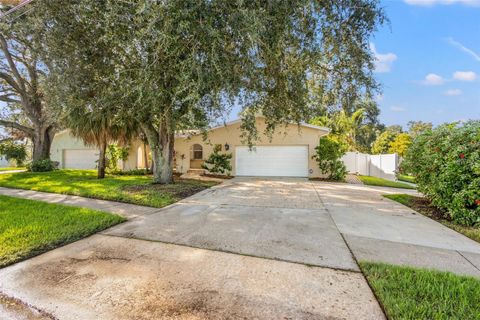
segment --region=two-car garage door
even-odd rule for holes
[[[96,168],[99,155],[99,151],[92,149],[63,149],[63,168],[68,169],[94,169]]]
[[[267,176],[290,177],[308,177],[308,146],[298,145],[300,146],[259,146],[253,147],[251,151],[248,146],[240,146],[235,148],[235,158],[236,176]]]

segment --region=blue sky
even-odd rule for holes
[[[377,68],[375,76],[383,86],[383,94],[377,98],[381,111],[380,120],[388,125],[397,124],[404,125],[410,120],[422,120],[437,124],[459,120],[480,119],[480,0],[383,0],[382,3],[390,20],[390,24],[384,26],[377,32],[372,40],[372,46],[377,56]]]

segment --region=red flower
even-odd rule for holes
[[[476,199],[478,200],[475,200],[475,204],[480,206],[480,199]]]
[[[458,156],[462,159],[466,158],[465,157],[465,154],[462,153]]]

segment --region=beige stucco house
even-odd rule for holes
[[[174,169],[182,174],[194,169],[200,169],[203,162],[213,151],[214,145],[221,145],[222,152],[232,153],[232,176],[279,176],[302,177],[316,177],[321,176],[316,161],[312,158],[320,137],[327,135],[329,131],[327,128],[304,124],[299,125],[293,124],[283,126],[276,131],[271,140],[262,134],[252,150],[242,142],[240,125],[242,121],[238,120],[210,129],[206,141],[203,135],[194,133],[178,135],[175,141]],[[68,129],[56,135],[52,144],[51,159],[59,162],[61,168],[75,168],[86,169],[95,168],[98,157],[98,151],[93,148],[85,146],[82,141],[71,136]],[[121,169],[128,170],[139,168],[143,168],[151,162],[144,159],[148,152],[148,147],[138,140],[130,143],[128,159],[120,164]],[[257,117],[257,127],[259,132],[263,132],[265,128],[264,117]]]

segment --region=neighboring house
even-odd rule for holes
[[[10,164],[8,160],[6,160],[6,159],[4,156],[0,156],[0,167],[10,167]]]
[[[321,176],[317,163],[312,157],[315,153],[315,148],[318,144],[319,138],[328,134],[329,129],[307,124],[298,125],[294,124],[279,127],[270,140],[266,135],[259,134],[259,139],[252,150],[242,142],[240,125],[242,120],[237,120],[221,126],[210,129],[206,140],[202,134],[177,135],[175,142],[174,167],[177,172],[184,173],[192,169],[200,169],[203,163],[213,151],[215,145],[222,145],[222,152],[232,153],[232,176],[263,176],[316,177]],[[99,152],[93,148],[85,147],[81,140],[72,137],[67,130],[55,136],[52,146],[51,159],[60,162],[60,168],[79,168],[84,169],[95,168]],[[129,148],[129,158],[120,166],[125,170],[145,167],[145,150],[146,146],[140,141],[133,141]],[[257,117],[257,128],[259,133],[265,131],[264,117]]]

